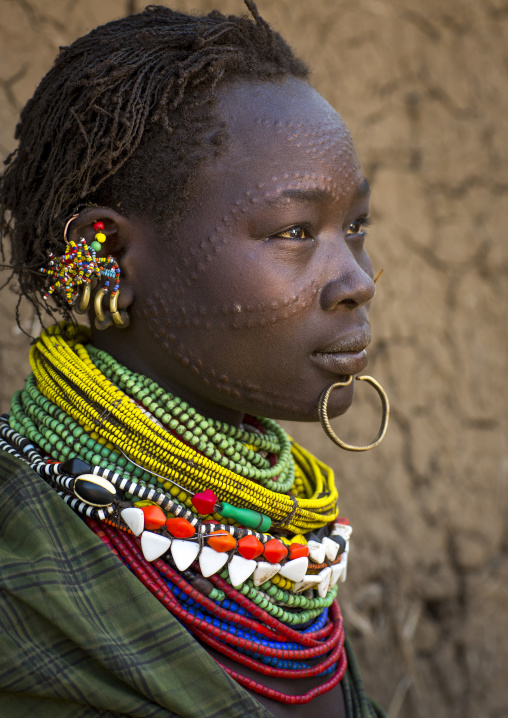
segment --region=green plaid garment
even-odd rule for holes
[[[4,718],[81,718],[124,716],[139,718],[166,718],[174,716],[189,718],[239,717],[270,718],[272,714],[249,693],[227,676],[209,655],[83,522],[30,467],[7,453],[0,451],[0,715]],[[351,667],[342,683],[349,718],[372,718],[382,715],[366,697],[351,654]]]

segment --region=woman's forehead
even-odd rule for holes
[[[345,148],[353,148],[352,138],[342,118],[318,92],[304,81],[292,77],[276,82],[238,82],[228,85],[218,93],[216,112],[220,120],[224,121],[232,142],[238,141],[243,145],[278,142],[282,140],[293,142],[296,146],[305,144],[308,149],[317,151],[317,144],[331,142],[335,144],[342,143]]]
[[[279,82],[236,83],[228,86],[219,93],[217,107],[218,118],[224,122],[228,138],[225,151],[213,164],[218,172],[227,172],[229,177],[235,176],[239,186],[252,183],[276,181],[282,178],[299,182],[306,178],[322,179],[328,183],[355,184],[362,180],[359,162],[351,135],[339,114],[312,87],[300,80],[290,79]]]

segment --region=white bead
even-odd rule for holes
[[[279,574],[288,579],[297,582],[303,580],[307,570],[309,561],[307,557],[300,557],[289,561],[280,569]]]
[[[330,583],[332,569],[329,566],[321,571],[318,575],[321,576],[321,581],[318,587],[318,593],[321,598],[325,598],[328,592]]]
[[[347,542],[351,535],[352,531],[352,527],[348,525],[340,524],[334,524],[331,531],[331,535],[338,535],[343,537]]]
[[[219,572],[228,560],[229,556],[228,552],[222,552],[220,553],[208,546],[204,546],[199,556],[199,563],[202,575],[206,577],[210,576]]]
[[[322,541],[323,546],[325,547],[326,557],[329,561],[333,561],[336,559],[339,549],[339,544],[326,536]]]
[[[322,579],[320,575],[313,575],[309,574],[304,577],[300,582],[295,583],[293,590],[296,593],[300,593],[311,588],[312,588],[321,583]]]
[[[342,573],[340,577],[341,582],[345,582],[347,575],[348,556],[349,554],[349,545],[347,545],[345,552],[341,555],[340,562],[341,565],[343,565],[343,569]]]
[[[147,561],[153,561],[168,551],[171,545],[171,540],[164,536],[148,531],[143,531],[141,538],[141,548],[144,556]]]
[[[144,513],[141,508],[130,507],[125,509],[121,511],[121,516],[124,521],[133,533],[134,535],[139,536],[143,532],[144,526]]]
[[[269,580],[278,573],[282,565],[278,563],[274,564],[267,562],[261,561],[258,562],[253,575],[253,582],[255,586],[258,586]]]
[[[255,570],[257,566],[257,562],[254,560],[248,560],[241,556],[235,555],[228,565],[229,576],[232,584],[235,587],[242,585],[252,574]]]
[[[197,542],[186,541],[179,539],[172,540],[171,553],[174,561],[177,567],[180,571],[184,571],[191,565],[198,555],[199,549],[199,543]]]
[[[342,575],[345,567],[341,560],[340,562],[331,567],[332,572],[329,585],[329,589],[333,588]]]
[[[321,564],[324,562],[326,554],[325,546],[320,542],[310,540],[307,544],[309,551],[309,555],[312,561],[317,564]]]

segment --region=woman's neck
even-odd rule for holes
[[[149,363],[145,361],[142,350],[133,352],[130,344],[118,340],[119,331],[115,333],[117,341],[112,343],[107,332],[103,333],[92,329],[92,344],[97,348],[105,351],[112,356],[121,364],[130,370],[153,380],[162,388],[186,402],[205,417],[226,423],[234,427],[238,427],[242,424],[244,417],[244,412],[211,401],[170,377],[164,375]]]

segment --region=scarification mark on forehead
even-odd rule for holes
[[[262,118],[254,118],[253,123],[258,126],[267,129],[277,137],[282,136],[286,141],[303,149],[310,158],[315,159],[326,157],[330,153],[334,153],[334,159],[338,160],[341,156],[350,158],[356,155],[352,137],[347,128],[334,111],[330,109],[328,117],[314,122],[283,122]],[[356,159],[357,164],[356,169],[360,167],[359,163]]]

